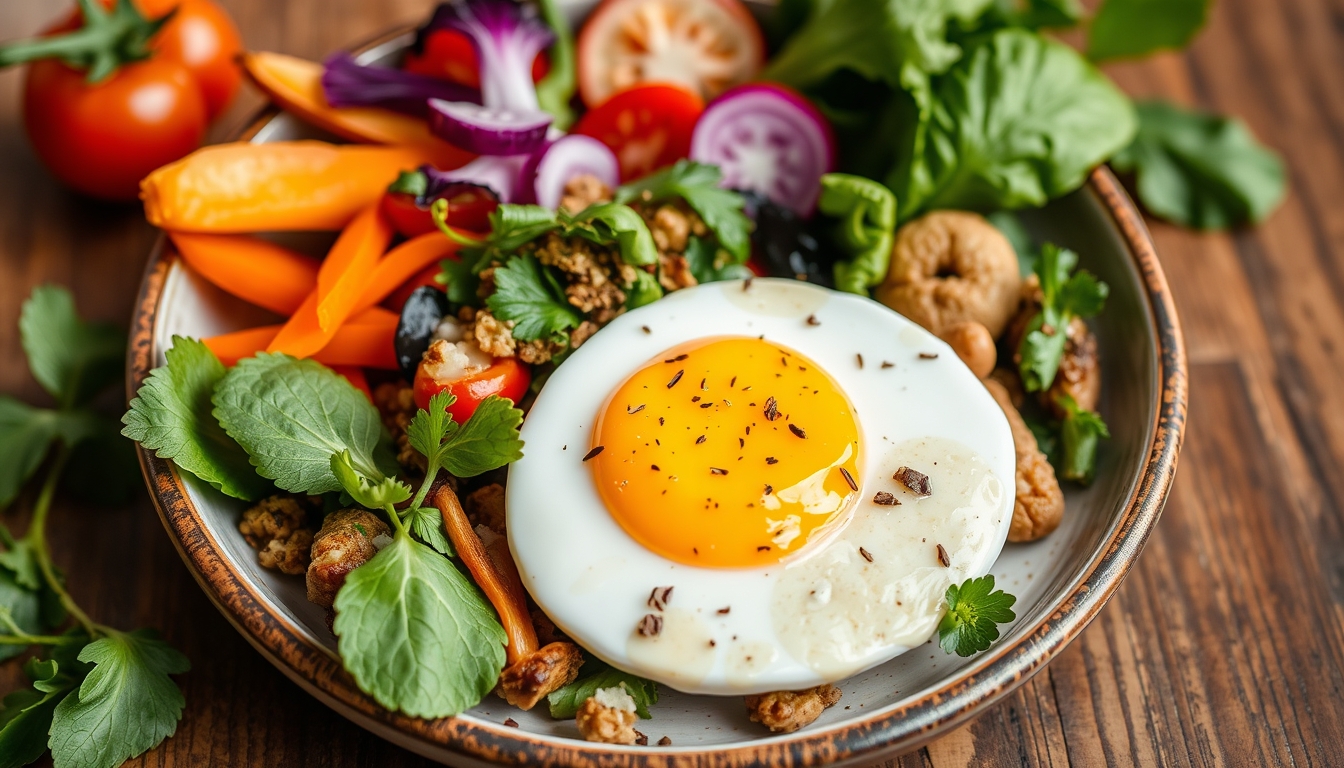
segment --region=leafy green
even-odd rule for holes
[[[1135,172],[1139,197],[1149,212],[1186,226],[1202,229],[1220,229],[1263,220],[1282,202],[1287,190],[1283,161],[1271,150],[1258,143],[1245,124],[1236,119],[1190,111],[1162,102],[1138,103],[1139,129],[1135,140],[1112,159],[1112,165],[1122,172]]]
[[[504,664],[506,636],[493,611],[475,586],[442,556],[399,530],[393,541],[368,562],[351,572],[336,598],[334,629],[345,666],[359,686],[385,707],[418,717],[433,718],[455,715],[475,705],[494,688]]]
[[[743,212],[745,202],[740,194],[720,187],[722,175],[718,167],[683,159],[672,166],[646,177],[621,186],[615,192],[615,202],[627,204],[640,199],[650,203],[659,203],[678,198],[682,199],[698,214],[708,228],[715,233],[720,245],[733,257],[736,263],[744,263],[750,255],[750,221]]]
[[[647,226],[642,217],[630,207],[614,202],[595,204],[574,215],[562,210],[556,212],[563,226],[561,231],[564,236],[581,236],[600,245],[616,244],[625,263],[634,266],[658,264],[658,252]]]
[[[349,450],[353,467],[365,476],[377,480],[396,474],[396,464],[376,408],[346,380],[313,360],[298,360],[285,354],[261,353],[238,363],[220,382],[213,395],[214,414],[227,433],[246,450],[258,472],[284,490],[297,493],[318,494],[343,489],[331,468],[331,454]]]
[[[1004,26],[1020,27],[1033,30],[1048,28],[1064,28],[1076,26],[1083,19],[1084,10],[1079,0],[996,0],[977,25],[977,32]]]
[[[36,288],[23,305],[19,323],[22,344],[33,376],[64,409],[88,403],[100,390],[121,378],[125,359],[125,335],[113,325],[85,323],[77,314],[71,294],[64,288],[48,285]]]
[[[156,453],[160,458],[171,459],[179,466],[227,495],[246,500],[257,500],[268,493],[271,484],[257,474],[242,447],[227,435],[214,416],[211,399],[216,386],[225,376],[227,370],[209,348],[197,340],[174,336],[172,348],[166,353],[167,364],[150,372],[122,420],[125,427],[122,434]]]
[[[548,58],[550,69],[544,78],[535,85],[539,106],[554,117],[553,126],[560,130],[567,130],[574,121],[574,114],[570,105],[576,88],[576,67],[573,35],[567,20],[560,8],[559,0],[539,0],[538,4],[543,18],[553,31],[556,38],[549,49]]]
[[[487,300],[487,305],[497,319],[514,322],[513,337],[521,341],[538,340],[577,327],[582,320],[582,314],[566,300],[564,292],[552,269],[541,264],[533,255],[514,257],[494,271],[495,291]]]
[[[377,480],[370,479],[355,469],[350,452],[344,450],[329,457],[331,470],[341,484],[342,488],[356,503],[371,509],[381,509],[389,505],[399,504],[411,498],[411,490],[410,486],[391,477],[387,477]]]
[[[163,642],[149,629],[129,633],[111,632],[84,647],[77,658],[94,665],[78,688],[56,706],[51,727],[50,746],[55,767],[112,768],[149,749],[174,733],[185,703],[183,696],[168,675],[186,673],[191,666],[186,658]]]
[[[1067,328],[1073,318],[1089,318],[1101,312],[1109,292],[1108,286],[1084,270],[1074,271],[1079,257],[1073,252],[1048,243],[1043,246],[1035,267],[1042,294],[1042,307],[1029,323],[1018,350],[1020,357],[1019,370],[1025,389],[1029,392],[1044,391],[1052,385],[1067,342]]]
[[[979,578],[969,579],[959,586],[954,584],[949,586],[945,596],[947,610],[939,625],[939,642],[944,651],[966,657],[987,649],[999,636],[998,624],[1010,622],[1017,618],[1011,608],[1016,600],[1015,596],[994,589],[996,581],[991,574]]]
[[[1061,474],[1064,479],[1088,484],[1092,481],[1095,471],[1097,447],[1100,439],[1111,437],[1107,426],[1097,412],[1082,409],[1072,397],[1066,394],[1060,394],[1055,401],[1067,413],[1060,426]]]
[[[508,400],[492,394],[481,402],[466,423],[449,435],[440,452],[439,464],[456,477],[473,477],[516,461],[522,457],[523,442],[518,435],[524,414]]]
[[[626,309],[634,309],[651,303],[664,296],[664,290],[655,276],[642,270],[637,270],[635,281],[627,291]]]
[[[9,397],[0,396],[0,510],[12,502],[26,482],[41,465],[50,444],[58,436],[57,412],[32,407]]]
[[[897,200],[887,188],[876,182],[852,175],[833,173],[821,176],[821,191],[817,206],[822,213],[839,219],[834,236],[835,241],[851,258],[837,262],[834,267],[836,287],[840,290],[867,296],[869,288],[882,282],[889,267],[896,223]]]
[[[1037,256],[1037,250],[1033,239],[1022,223],[1017,214],[1009,211],[996,211],[987,217],[988,221],[1005,236],[1013,247],[1018,259],[1019,268],[1023,278],[1033,273]]]
[[[753,274],[745,264],[737,263],[732,255],[717,245],[713,240],[690,236],[684,254],[688,267],[698,283],[745,279]]]
[[[424,195],[428,190],[428,177],[421,169],[400,171],[397,178],[387,187],[387,192],[411,195],[418,198]]]
[[[1092,20],[1087,41],[1087,55],[1095,61],[1142,56],[1164,49],[1179,49],[1185,47],[1204,25],[1212,0],[1105,0]]]
[[[444,525],[441,511],[433,506],[417,507],[409,511],[405,517],[405,521],[412,534],[420,541],[446,557],[452,557],[456,554],[451,544],[444,532]]]
[[[40,634],[44,629],[41,613],[41,596],[35,587],[28,587],[20,584],[15,573],[7,568],[0,568],[0,609],[7,611],[10,619],[24,632],[30,634]],[[20,645],[0,645],[0,660],[6,659],[22,654],[26,649]],[[4,624],[0,624],[0,636],[9,635],[9,631]]]
[[[446,288],[446,294],[450,302],[459,305],[477,306],[480,299],[478,292],[480,285],[479,272],[475,260],[464,255],[458,260],[445,260],[441,262],[442,272],[438,279]]]
[[[940,80],[923,151],[887,181],[903,202],[903,217],[938,208],[994,209],[1038,206],[1081,185],[1092,168],[1129,143],[1136,131],[1135,111],[1127,98],[1102,74],[1069,47],[1022,29],[1002,29],[967,51],[967,55]]]
[[[575,681],[555,691],[548,695],[549,713],[553,719],[572,719],[583,703],[600,689],[622,686],[634,699],[637,713],[643,720],[652,718],[649,707],[658,701],[658,688],[655,682],[629,674],[595,660],[586,663]]]
[[[68,666],[49,660],[30,659],[24,666],[25,673],[33,684],[32,689],[20,689],[6,696],[0,709],[0,768],[17,768],[35,761],[46,751],[54,712],[59,703],[81,682],[85,671],[78,662]]]

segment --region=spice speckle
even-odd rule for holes
[[[950,567],[950,558],[944,546],[940,543],[936,546],[938,560],[941,566],[946,567]]]
[[[863,547],[859,547],[858,552],[867,562],[872,563],[874,560],[873,556]]]
[[[637,631],[641,636],[650,637],[655,637],[660,634],[664,620],[660,616],[653,614],[646,614],[641,620],[637,627]]]
[[[797,425],[792,423],[791,422],[788,426],[793,435],[802,439],[806,439],[807,437],[805,430]]]
[[[885,491],[878,491],[872,500],[876,505],[891,506],[900,505],[900,502],[895,495]]]
[[[842,476],[853,492],[858,490],[858,485],[850,472],[843,466],[839,467],[839,471]]]
[[[648,606],[659,611],[665,610],[670,600],[674,587],[670,586],[662,586],[653,588],[647,601]]]
[[[594,458],[603,452],[604,446],[600,445],[593,448],[583,457],[582,461],[586,462]]]

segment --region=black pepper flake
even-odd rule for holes
[[[682,354],[675,357],[663,361],[668,364],[682,361],[688,358],[689,354]]]
[[[707,378],[702,378],[700,385],[701,391],[707,391]]]
[[[698,396],[694,396],[691,398],[691,402],[698,402],[702,399],[701,397],[697,395]]]
[[[766,552],[771,551],[771,547],[766,545],[756,547],[757,552]]]
[[[864,369],[864,362],[862,354],[856,354],[857,365],[860,369]]]
[[[655,637],[660,634],[662,627],[663,621],[662,617],[652,614],[646,614],[641,620],[637,627],[637,631],[641,636],[650,637]]]
[[[662,426],[666,423],[664,417],[659,416],[659,425]]]
[[[707,440],[707,436],[702,434],[696,439],[695,444],[699,445],[703,443]]]
[[[654,464],[652,465],[651,466],[651,470],[654,471],[660,471],[660,469],[658,465]]]
[[[709,647],[716,647],[716,642],[714,639],[710,639],[708,642]]]
[[[630,416],[638,413],[645,409],[646,405],[645,404],[641,404],[632,408],[628,407],[627,412]]]
[[[785,357],[781,357],[781,364],[786,367],[788,366],[788,363],[786,358]]]
[[[858,485],[850,472],[844,467],[839,467],[839,471],[842,476],[850,487],[852,491],[858,491]]]
[[[764,495],[769,495],[773,493],[773,487],[769,484],[764,484]]]
[[[796,436],[802,439],[806,439],[807,435],[804,429],[795,424],[791,423],[788,425],[791,432]]]
[[[515,720],[511,718],[507,718],[502,724],[507,727],[518,728],[519,724]]]
[[[920,359],[927,360],[931,360],[939,358],[939,354],[935,352],[920,352],[918,356]]]
[[[900,501],[895,495],[885,491],[878,491],[872,500],[876,504],[886,506],[891,506],[900,505]]]
[[[772,396],[766,399],[764,410],[764,414],[768,421],[773,421],[779,418],[777,399]]]
[[[937,545],[937,555],[939,563],[944,567],[950,567],[950,558],[944,546],[941,543]]]
[[[743,438],[739,438],[740,449],[745,447],[745,441]]]
[[[641,327],[642,331],[646,334],[651,334],[651,330],[649,326],[645,325]]]
[[[743,286],[742,290],[745,292],[749,290],[751,286],[753,281],[753,277],[746,277],[743,282]]]
[[[583,457],[582,461],[586,462],[602,453],[605,447],[600,445],[593,448]]]
[[[701,403],[700,408],[704,409],[712,407],[715,404],[711,402]]]
[[[684,369],[678,371],[666,385],[668,389],[672,388],[680,381],[684,374]]]
[[[653,587],[647,602],[648,606],[659,611],[664,611],[670,600],[674,588],[670,586]]]
[[[737,378],[736,376],[733,376],[730,381],[730,388],[734,386],[736,382]]]
[[[859,547],[858,552],[867,562],[872,563],[874,560],[873,556],[863,547]]]
[[[912,492],[920,496],[930,496],[932,492],[930,477],[909,467],[901,466],[892,477]]]
[[[648,736],[635,729],[636,737],[635,744],[639,746],[648,746]]]
[[[880,367],[885,370],[896,366],[894,363],[887,361],[883,361]]]
[[[692,550],[694,555],[698,556],[698,548],[694,548],[693,546]]]
[[[725,469],[723,469],[714,467],[710,467],[711,474],[715,475],[726,476],[729,472]]]
[[[669,736],[663,736],[658,742],[658,746],[671,746],[673,742]]]
[[[807,317],[806,321],[807,325],[812,326],[819,326],[820,322],[814,313]]]
[[[730,605],[719,609],[715,612],[719,615],[728,615],[731,609]]]
[[[765,461],[766,461],[767,465],[772,465],[778,463],[777,459],[773,457],[766,457]]]

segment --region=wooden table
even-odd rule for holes
[[[1111,69],[1131,94],[1161,96],[1243,116],[1261,138],[1284,153],[1293,182],[1288,201],[1265,226],[1228,235],[1200,235],[1153,223],[1153,230],[1184,321],[1192,372],[1192,409],[1181,469],[1164,518],[1131,576],[1096,622],[1050,666],[1001,704],[926,749],[898,760],[901,766],[1167,764],[1344,765],[1344,248],[1344,0],[1221,0],[1203,37],[1187,52]],[[193,660],[193,671],[179,678],[188,706],[175,738],[132,764],[163,766],[423,766],[427,762],[381,741],[324,708],[272,668],[216,613],[180,562],[145,496],[125,507],[105,510],[62,503],[53,515],[53,547],[78,599],[98,620],[118,627],[156,626]],[[0,361],[0,390],[39,402],[42,393],[24,370],[15,324],[20,302],[33,286],[49,280],[72,287],[85,314],[126,323],[153,233],[134,206],[106,207],[66,193],[46,175],[25,143],[19,118],[20,72],[0,72]],[[429,0],[224,0],[251,47],[313,58],[391,26],[423,18]],[[0,5],[0,38],[33,32],[56,16],[53,0],[8,0]],[[221,135],[239,124],[260,102],[248,92],[217,130]],[[0,670],[0,692],[17,685],[19,674],[12,664]],[[21,513],[9,513],[6,523],[21,529]]]

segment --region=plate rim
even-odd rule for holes
[[[548,764],[637,767],[678,764],[723,768],[750,764],[809,765],[856,761],[911,751],[971,718],[1031,678],[1086,628],[1125,579],[1161,515],[1177,466],[1188,406],[1188,375],[1185,347],[1175,305],[1150,234],[1137,208],[1108,167],[1094,168],[1086,184],[1118,229],[1142,284],[1145,313],[1155,340],[1158,405],[1143,468],[1120,517],[1053,610],[1013,642],[996,647],[952,679],[914,699],[868,717],[820,730],[766,737],[744,744],[707,747],[633,748],[546,737],[487,722],[453,717],[429,721],[390,712],[357,688],[335,657],[304,639],[302,632],[240,578],[201,519],[172,463],[137,445],[138,458],[156,510],[181,558],[216,608],[273,665],[326,705],[375,733],[421,754],[441,760],[446,752],[468,759],[505,764]],[[159,304],[175,255],[161,232],[149,256],[136,301],[127,356],[127,399],[132,398],[155,363],[154,335]],[[233,139],[248,141],[281,112],[268,104]],[[407,33],[404,28],[381,35],[355,51],[364,51],[390,43]]]

